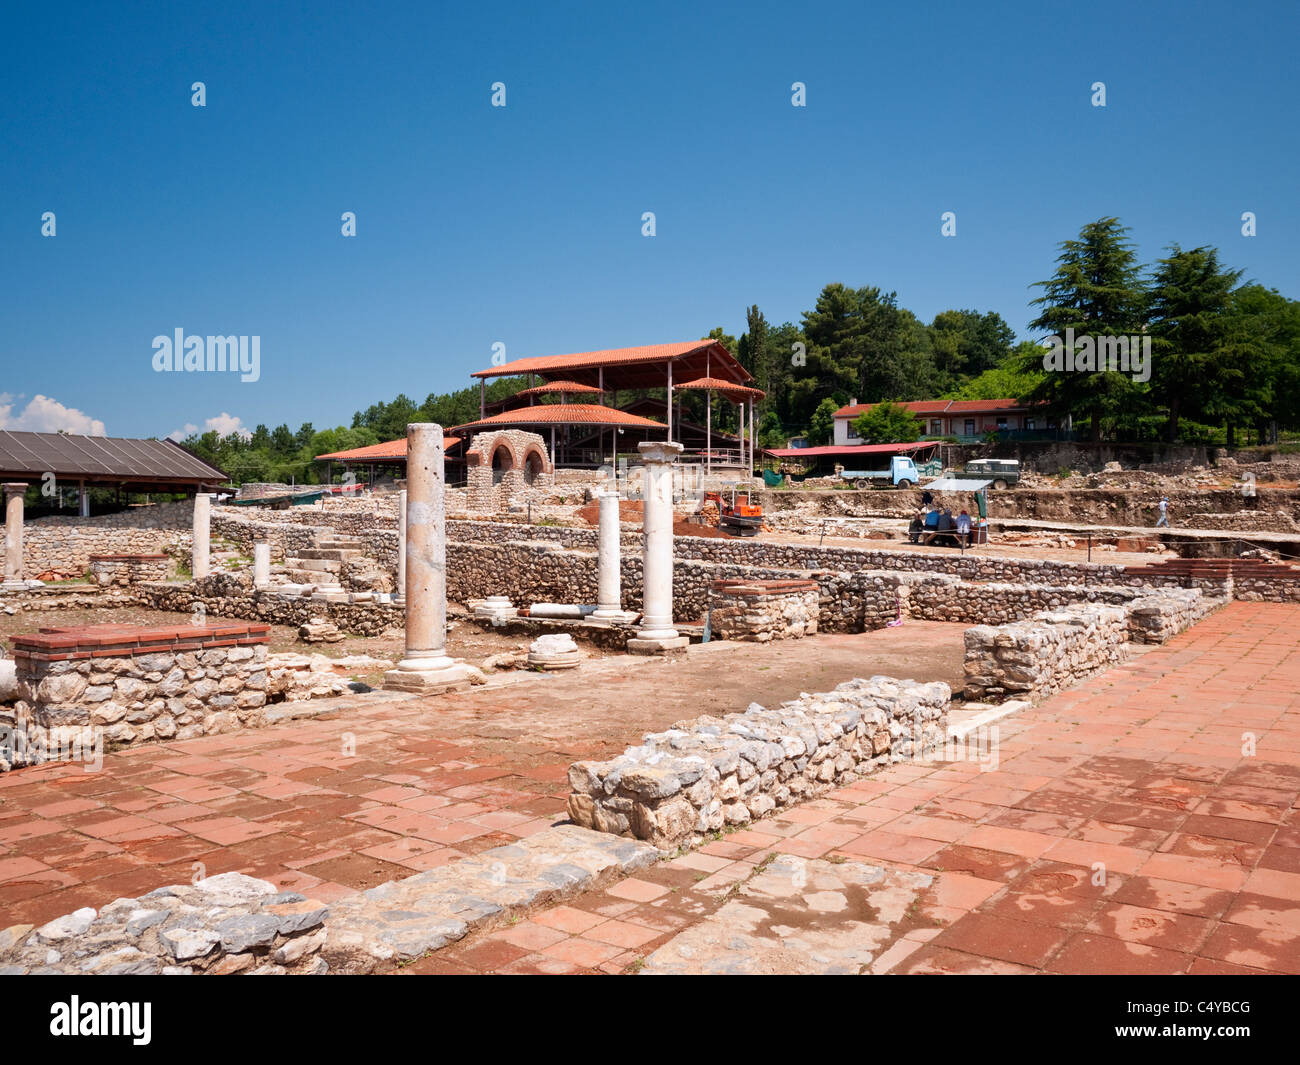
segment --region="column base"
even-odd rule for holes
[[[418,668],[403,668],[404,663],[399,663],[397,667],[384,673],[384,690],[404,691],[422,694],[438,694],[467,689],[471,684],[471,668],[462,663],[446,658],[447,665],[438,665],[435,660]],[[419,664],[418,659],[412,665]]]
[[[582,620],[585,625],[597,627],[612,627],[616,625],[629,625],[635,622],[639,616],[635,611],[602,611],[598,610]]]
[[[627,644],[627,651],[632,654],[651,655],[675,653],[685,651],[689,644],[689,638],[685,636],[665,637],[638,637],[629,640]]]

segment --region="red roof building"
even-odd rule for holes
[[[922,424],[922,434],[928,436],[954,436],[960,439],[978,439],[990,431],[1004,432],[1026,430],[1055,429],[1055,420],[1046,418],[1041,412],[1011,397],[986,400],[943,400],[909,401],[897,404],[913,413]],[[845,446],[861,442],[853,430],[853,422],[862,414],[872,409],[877,404],[858,404],[856,400],[834,412],[834,440],[836,445]]]

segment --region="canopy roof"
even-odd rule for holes
[[[584,384],[570,380],[558,380],[519,391],[510,398],[538,395],[571,393],[576,394],[601,394],[602,390],[598,387]]]
[[[945,492],[970,492],[979,491],[994,483],[989,479],[971,479],[952,477],[940,477],[923,485],[926,490]]]
[[[735,402],[740,402],[747,398],[761,399],[767,394],[758,388],[741,385],[725,379],[710,376],[689,380],[674,384],[674,390],[716,391]]]
[[[907,452],[935,446],[935,442],[918,442],[914,443],[889,443],[862,445],[828,446],[797,448],[767,449],[767,453],[778,458],[808,458],[838,456],[848,456]]]
[[[692,341],[563,355],[522,358],[473,373],[472,377],[483,378],[532,374],[547,380],[563,380],[603,387],[605,391],[636,388],[664,388],[667,382],[667,364],[672,363],[674,380],[688,380],[714,376],[742,385],[752,381],[752,377],[719,341],[707,339]]]
[[[402,437],[391,441],[316,456],[316,461],[365,462],[375,462],[399,460],[405,462],[407,451],[407,437]],[[443,441],[444,450],[461,442],[461,438],[454,436],[444,436]]]
[[[666,425],[649,419],[630,414],[616,408],[593,404],[566,404],[562,403],[526,406],[506,411],[455,427],[456,431],[479,429],[501,428],[522,425],[584,424],[642,428],[667,429]]]
[[[0,481],[36,481],[51,473],[59,480],[145,491],[197,489],[226,483],[229,476],[170,439],[163,440],[12,431],[0,431]]]

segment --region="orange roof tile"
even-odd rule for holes
[[[515,425],[546,424],[600,424],[642,428],[667,429],[665,424],[625,412],[616,408],[592,404],[542,404],[517,408],[455,427],[457,431]]]
[[[597,387],[567,380],[559,380],[546,383],[532,388],[524,389],[514,394],[514,396],[525,396],[545,394],[580,393],[585,394],[600,394],[602,390]]]
[[[673,385],[675,390],[681,389],[717,391],[725,394],[730,393],[746,396],[762,397],[766,395],[762,390],[723,379],[711,377],[703,377]]]
[[[553,373],[571,369],[594,368],[604,365],[667,361],[718,344],[715,340],[703,339],[693,341],[550,356],[526,357],[476,372],[470,376],[482,378],[530,373],[542,374]]]
[[[405,459],[407,454],[407,439],[403,437],[390,441],[316,456],[316,460],[353,461],[376,461],[386,459]],[[445,435],[443,441],[444,450],[462,441],[460,437]]]

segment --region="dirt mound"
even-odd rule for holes
[[[621,522],[629,522],[640,523],[643,519],[643,503],[639,500],[619,500],[619,517]],[[599,503],[594,501],[577,510],[574,515],[593,527],[599,524]]]
[[[711,538],[734,538],[732,535],[713,526],[696,524],[675,517],[673,528],[674,536],[691,536]],[[619,500],[619,521],[640,525],[644,520],[643,501]],[[599,503],[593,502],[577,510],[574,515],[592,527],[599,524]]]

